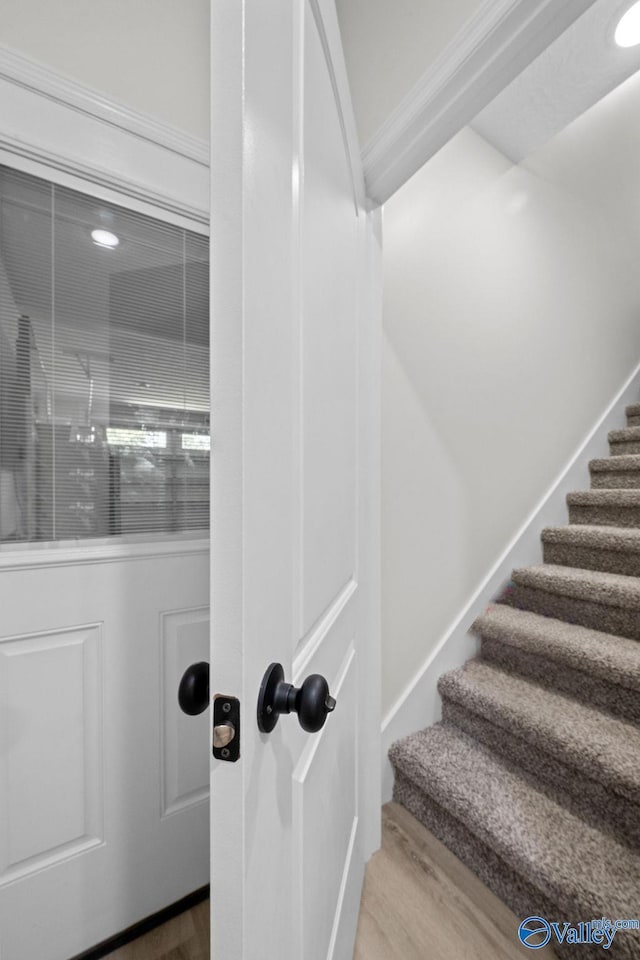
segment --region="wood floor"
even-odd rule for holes
[[[520,957],[531,957],[531,951],[520,944],[517,938],[519,920],[475,875],[400,805],[391,802],[383,808],[382,848],[368,863],[360,913],[354,960],[513,960]],[[537,960],[558,960],[548,947],[536,951]]]
[[[116,950],[106,956],[105,960],[209,960],[209,915],[210,903],[207,899],[127,945]]]
[[[368,864],[360,913],[354,960],[472,960],[512,960],[532,954],[517,942],[518,919],[472,873],[401,806],[391,803],[383,808],[382,848]],[[209,960],[209,901],[205,901],[134,942],[108,955],[108,960]],[[558,960],[548,946],[536,952],[537,960]]]

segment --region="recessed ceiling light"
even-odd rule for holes
[[[92,240],[96,245],[107,248],[113,249],[119,245],[119,238],[114,234],[108,231],[101,229],[94,229],[91,233]]]
[[[616,29],[614,37],[616,44],[621,47],[626,48],[640,44],[640,2],[636,2],[631,6],[621,18]]]

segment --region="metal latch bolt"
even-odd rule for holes
[[[240,754],[240,701],[235,697],[217,694],[213,700],[213,754],[214,758],[230,762],[238,761]]]

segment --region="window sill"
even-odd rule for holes
[[[67,540],[53,542],[5,543],[0,545],[0,570],[111,562],[126,560],[162,559],[177,556],[183,556],[209,552],[209,536],[208,529],[179,534],[158,534],[155,538],[148,535],[113,537],[99,539]]]

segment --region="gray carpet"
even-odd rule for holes
[[[611,431],[608,436],[611,456],[635,454],[640,453],[640,426],[627,426],[627,428],[621,430]]]
[[[627,488],[640,488],[640,455],[635,455],[624,455],[601,459],[592,460],[589,465],[591,474],[591,485],[593,489],[606,488],[612,489],[620,487]]]
[[[568,494],[569,525],[542,530],[543,564],[515,570],[503,596],[475,621],[472,629],[481,639],[480,656],[439,679],[443,707],[442,722],[395,743],[389,752],[395,771],[394,799],[407,807],[522,918],[533,914],[574,925],[597,917],[640,920],[640,458],[640,402],[627,408],[627,428],[609,433],[610,458],[590,461],[591,490]],[[618,931],[609,950],[599,945],[550,943],[563,959],[611,957],[617,960],[640,960],[640,931]]]

